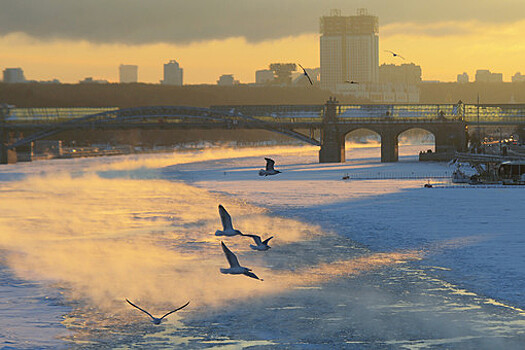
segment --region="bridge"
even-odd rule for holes
[[[464,151],[466,147],[468,126],[511,126],[525,125],[525,105],[420,104],[416,105],[342,105],[332,98],[324,105],[237,105],[203,108],[179,106],[157,106],[120,109],[116,108],[16,108],[3,104],[0,109],[0,163],[8,162],[10,153],[30,143],[68,130],[137,129],[263,129],[282,134],[316,146],[320,146],[319,162],[345,162],[345,136],[356,129],[368,129],[381,136],[381,162],[394,162],[398,160],[398,136],[405,131],[416,128],[426,130],[434,135],[436,152]]]

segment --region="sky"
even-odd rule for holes
[[[163,64],[175,58],[184,70],[184,84],[215,83],[221,74],[232,74],[243,83],[254,82],[256,69],[266,69],[272,62],[294,62],[311,68],[319,66],[319,17],[330,14],[330,9],[340,9],[343,15],[354,15],[358,8],[367,8],[369,13],[379,17],[380,63],[414,63],[421,66],[424,80],[456,81],[456,74],[467,72],[473,79],[476,69],[489,69],[502,74],[506,82],[518,71],[525,73],[525,42],[521,39],[525,33],[525,1],[520,0],[293,0],[65,0],[0,0],[0,69],[22,67],[27,79],[36,80],[58,79],[66,83],[75,83],[86,77],[118,82],[118,65],[123,64],[139,65],[139,82],[158,83],[162,78]],[[384,50],[393,50],[407,59],[394,58]]]

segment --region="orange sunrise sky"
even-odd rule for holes
[[[343,15],[354,15],[358,8],[367,8],[369,13],[379,17],[380,63],[414,63],[421,66],[424,80],[456,81],[456,74],[467,72],[472,78],[477,69],[486,69],[503,74],[504,81],[510,81],[510,77],[519,71],[525,73],[525,40],[525,2],[510,0],[448,1],[379,0],[361,1],[323,1],[305,0],[259,1],[221,0],[172,1],[160,0],[143,1],[133,0],[78,0],[73,2],[62,0],[0,0],[0,69],[19,67],[23,68],[26,78],[32,80],[58,79],[64,83],[75,83],[86,77],[118,82],[118,65],[123,64],[139,65],[139,82],[158,83],[162,78],[163,64],[175,58],[184,70],[184,84],[215,83],[221,74],[232,74],[243,83],[254,82],[256,69],[266,69],[271,62],[295,62],[311,68],[319,66],[319,17],[330,14],[332,8],[341,9]],[[405,57],[406,61],[393,57],[383,50],[392,50]]]

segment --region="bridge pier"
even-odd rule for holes
[[[16,150],[10,149],[9,149],[2,143],[1,145],[0,143],[0,164],[13,164],[17,162],[17,155]]]
[[[338,132],[335,125],[331,127],[327,127],[323,129],[323,141],[319,153],[319,163],[341,163],[345,162],[346,158],[345,153],[345,140],[344,135],[341,136]]]
[[[381,162],[398,162],[398,135],[394,133],[389,132],[381,133]]]
[[[435,139],[435,149],[436,153],[448,153],[453,154],[457,151],[460,152],[466,150],[467,146],[467,136],[464,128],[450,127],[442,127],[434,133]]]
[[[345,134],[339,131],[337,123],[337,111],[338,101],[334,98],[330,98],[325,105],[322,125],[321,130],[321,147],[319,153],[319,163],[342,163],[346,161],[345,150]]]
[[[5,123],[5,120],[7,113],[3,105],[0,105],[0,164],[11,164],[16,163],[17,158],[16,151],[8,149],[7,145],[10,139],[10,136]]]

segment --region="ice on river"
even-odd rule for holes
[[[318,164],[315,147],[284,147],[237,149],[218,149],[172,154],[46,161],[0,167],[0,329],[0,348],[167,348],[256,348],[321,349],[520,348],[525,341],[525,300],[521,293],[525,286],[523,218],[525,190],[518,187],[473,188],[462,186],[450,187],[445,178],[453,169],[442,163],[418,163],[413,155],[422,147],[402,147],[399,163],[379,163],[379,146],[357,147],[353,145],[344,164]],[[258,252],[249,249],[250,239],[241,237],[223,238],[244,266],[250,266],[264,282],[218,272],[227,264],[214,233],[220,224],[216,205],[223,204],[233,218],[235,227],[246,233],[274,237],[270,251]],[[128,307],[126,297],[158,315],[191,299],[191,304],[160,326],[153,326],[145,316]],[[258,170],[264,167],[264,157],[272,157],[282,174],[270,177],[258,177]],[[432,188],[422,187],[428,180],[436,185]]]

